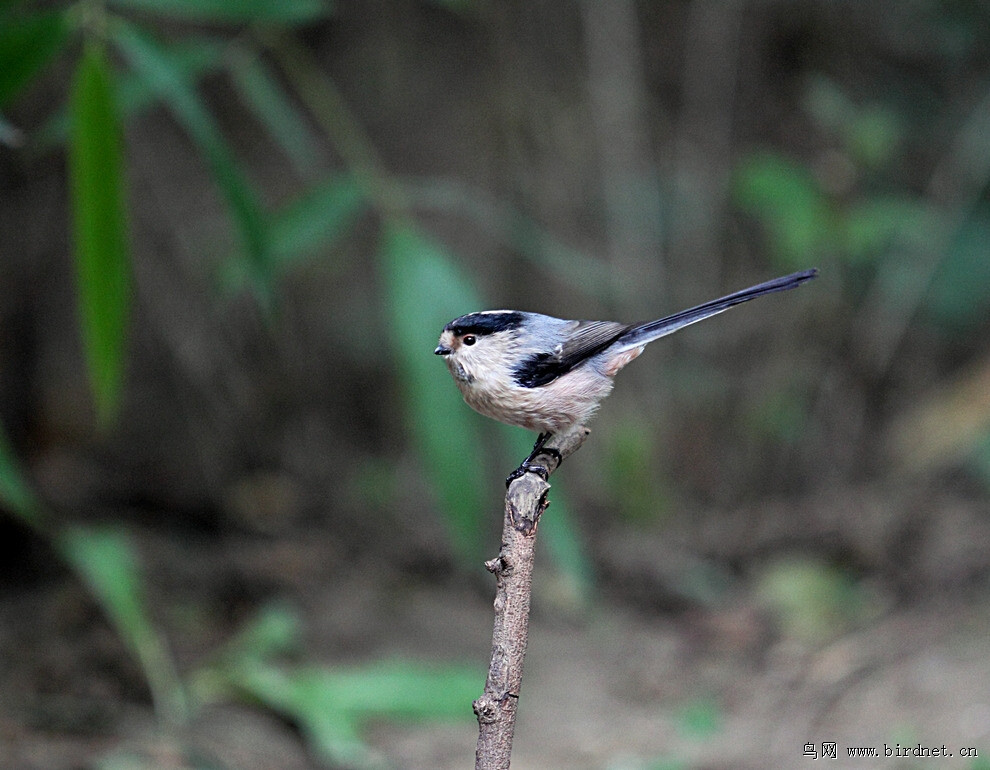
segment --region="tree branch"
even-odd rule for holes
[[[496,576],[495,614],[490,667],[483,694],[473,703],[479,726],[475,770],[505,770],[509,767],[516,712],[522,677],[523,661],[527,646],[532,577],[538,523],[549,502],[546,496],[551,486],[536,473],[529,472],[514,480],[506,491],[501,550],[498,557],[486,563],[486,568]],[[552,437],[541,452],[533,458],[532,464],[546,467],[548,474],[554,472],[562,460],[577,451],[591,432],[583,425],[565,434]]]

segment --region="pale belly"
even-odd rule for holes
[[[512,387],[498,388],[482,387],[476,382],[471,383],[457,382],[467,404],[480,413],[504,423],[540,432],[559,433],[576,424],[582,424],[594,414],[600,401],[612,390],[613,380],[609,377],[601,376],[580,378],[564,376],[546,385],[535,388]]]

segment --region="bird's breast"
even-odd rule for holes
[[[527,388],[514,383],[510,378],[489,379],[475,378],[472,382],[456,380],[466,403],[472,408],[482,414],[505,423],[535,431],[556,433],[589,419],[597,408],[598,404],[611,390],[612,379],[604,376],[576,376],[571,373],[539,387]]]

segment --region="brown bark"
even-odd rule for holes
[[[497,557],[485,565],[496,577],[495,615],[490,666],[484,692],[473,704],[479,724],[479,736],[476,752],[475,770],[504,770],[509,767],[516,712],[522,679],[523,662],[528,640],[528,624],[536,538],[539,520],[549,504],[547,497],[550,485],[535,472],[524,474],[512,482],[506,492],[501,550]],[[543,451],[533,458],[533,464],[545,467],[549,474],[556,470],[560,461],[577,450],[589,434],[589,430],[581,426],[569,433],[551,438]],[[546,449],[559,451],[559,457]]]

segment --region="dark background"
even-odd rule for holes
[[[818,266],[820,278],[793,292],[758,300],[658,343],[620,375],[583,448],[556,473],[544,523],[514,767],[691,768],[798,766],[806,741],[852,746],[947,745],[955,757],[911,766],[985,767],[989,755],[990,377],[990,7],[976,2],[464,2],[340,2],[297,23],[251,15],[218,20],[129,2],[91,5],[135,25],[161,47],[231,153],[219,164],[176,97],[157,93],[110,27],[104,52],[121,108],[130,290],[121,399],[102,428],[82,335],[64,120],[84,42],[105,39],[80,5],[8,3],[0,25],[51,12],[69,21],[61,47],[2,108],[4,144],[0,148],[0,411],[9,444],[0,571],[0,746],[8,767],[176,767],[469,766],[475,735],[468,695],[449,713],[395,714],[377,694],[353,722],[361,749],[349,759],[323,751],[298,710],[245,685],[220,663],[245,627],[274,605],[294,630],[277,651],[277,671],[363,667],[386,661],[467,669],[480,695],[489,651],[493,585],[481,562],[498,552],[502,481],[534,437],[500,428],[468,411],[432,350],[444,321],[473,309],[511,307],[570,317],[642,321],[796,270]],[[130,622],[65,554],[68,527],[122,535],[108,561],[133,557],[140,604]],[[174,717],[153,694],[156,664],[133,654],[138,615],[153,627],[184,685],[192,716]],[[265,245],[253,251],[243,238],[254,219],[230,208],[229,166],[256,196]],[[32,489],[43,524],[10,501],[12,478]],[[251,65],[267,72],[278,100],[245,79]],[[959,747],[978,747],[981,759],[962,759]]]

